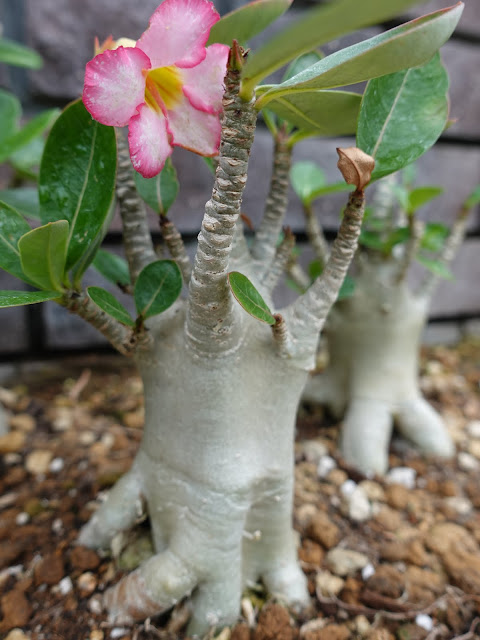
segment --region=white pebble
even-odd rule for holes
[[[364,581],[368,580],[371,576],[375,574],[375,570],[374,566],[370,563],[369,563],[365,566],[364,566],[361,572],[362,578]]]
[[[399,484],[403,486],[408,489],[414,489],[415,487],[416,473],[415,469],[407,467],[395,467],[390,470],[387,474],[385,479],[388,483],[393,484]]]
[[[466,428],[468,433],[470,437],[478,439],[480,439],[480,420],[475,420],[468,423]]]
[[[336,468],[336,461],[331,457],[326,455],[321,457],[318,463],[317,472],[318,477],[325,478],[329,473],[332,469]]]
[[[345,497],[351,496],[357,487],[357,485],[353,480],[349,479],[348,479],[341,485],[340,490],[341,494]]]
[[[52,530],[53,532],[58,534],[59,533],[63,530],[63,520],[62,522],[61,518],[56,518],[52,523]]]
[[[364,522],[372,517],[372,508],[369,500],[366,494],[362,488],[358,486],[356,486],[353,492],[348,497],[348,515],[350,519],[356,522]]]
[[[61,458],[56,457],[50,462],[49,469],[52,473],[57,473],[61,471],[64,467],[64,460]]]
[[[123,627],[117,627],[112,629],[110,633],[110,637],[114,639],[116,638],[120,638],[130,632],[130,629]]]
[[[58,588],[58,592],[62,595],[66,595],[72,591],[73,587],[72,581],[70,577],[66,576],[61,580],[60,581],[57,586]]]
[[[30,517],[28,513],[24,512],[21,512],[16,516],[15,521],[18,526],[22,526],[28,523],[30,519]]]
[[[458,453],[458,463],[460,468],[464,471],[474,471],[480,469],[480,464],[479,460],[469,453],[463,451]]]
[[[431,631],[433,628],[433,620],[429,615],[425,614],[418,614],[415,619],[415,624],[420,627],[426,630],[427,631]]]

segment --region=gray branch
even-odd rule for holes
[[[160,226],[163,239],[171,256],[177,263],[180,269],[185,284],[188,284],[190,280],[192,266],[189,256],[187,255],[185,245],[182,236],[172,221],[167,218],[161,217]]]
[[[144,267],[157,259],[153,246],[147,219],[145,204],[140,197],[136,189],[127,143],[121,132],[117,132],[118,158],[117,195],[123,226],[123,238],[126,256],[130,272],[132,284],[134,284],[139,274]]]
[[[248,161],[255,130],[256,114],[253,102],[244,102],[239,96],[240,70],[231,65],[225,79],[226,88],[223,103],[224,110],[219,160],[211,199],[206,204],[190,285],[187,311],[186,332],[190,345],[197,353],[214,355],[223,353],[233,348],[239,340],[236,330],[239,326],[238,306],[234,304],[227,281],[228,265],[247,176]]]
[[[263,279],[263,284],[266,290],[271,293],[277,284],[281,276],[286,272],[295,244],[295,236],[288,227],[284,233],[284,237],[282,242],[279,246],[276,251],[275,257],[269,269]]]
[[[306,230],[309,241],[315,253],[317,259],[323,268],[328,261],[330,255],[330,251],[322,229],[312,208],[311,205],[304,205],[304,211],[306,223]]]

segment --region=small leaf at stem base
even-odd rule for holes
[[[276,321],[274,316],[258,291],[248,278],[244,275],[238,272],[229,272],[228,277],[229,285],[234,296],[245,311],[255,318],[270,325],[275,325]]]

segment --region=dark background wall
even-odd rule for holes
[[[14,90],[21,98],[27,114],[54,105],[62,106],[81,94],[85,63],[93,56],[93,37],[104,38],[109,35],[139,38],[159,0],[144,0],[135,3],[129,0],[0,0],[0,18],[5,36],[24,42],[35,49],[43,56],[45,63],[42,70],[34,72],[0,67],[0,85]],[[425,209],[425,219],[451,222],[458,207],[480,179],[480,1],[465,0],[465,11],[455,35],[442,49],[442,56],[449,71],[451,86],[451,116],[457,120],[445,133],[435,147],[418,162],[418,184],[438,184],[444,186],[445,194]],[[0,311],[0,360],[9,360],[26,353],[37,356],[55,352],[105,346],[101,336],[83,322],[52,303]],[[471,216],[467,237],[454,265],[455,281],[442,283],[438,289],[431,310],[430,339],[452,340],[460,336],[462,331],[478,329],[480,314],[480,209]],[[212,179],[201,159],[180,149],[173,155],[181,185],[181,195],[170,212],[173,218],[192,244],[198,231],[205,203],[209,196]],[[260,125],[256,134],[243,209],[256,225],[260,218],[270,176],[272,143],[268,132]],[[335,147],[351,144],[351,139],[313,139],[296,145],[295,159],[311,159],[320,163],[331,180],[338,180]],[[343,197],[336,196],[324,201],[317,212],[328,235],[332,237],[337,227]],[[301,207],[292,192],[287,222],[297,234],[302,246],[305,240]],[[448,0],[432,0],[383,26],[389,28],[407,19],[449,5]],[[323,49],[326,54],[378,33],[381,28],[370,28],[331,43]],[[269,30],[274,31],[295,18],[308,7],[310,3],[295,0],[293,8]],[[108,247],[121,253],[120,225],[117,218],[107,238]],[[19,288],[18,280],[0,272],[0,289]],[[217,0],[215,4],[220,13],[245,3],[236,0]],[[286,303],[293,294],[283,287],[278,293],[278,303]],[[153,236],[158,237],[156,218],[151,214]],[[88,283],[105,284],[92,274]],[[0,173],[0,184],[8,178]],[[304,255],[308,259],[308,248],[304,247]]]

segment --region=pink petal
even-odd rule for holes
[[[137,46],[145,52],[151,60],[153,68],[174,65],[184,68],[194,67],[205,58],[205,45],[209,36],[210,28],[218,21],[219,16],[210,0],[164,0],[151,17],[149,27],[137,42]]]
[[[168,112],[168,126],[173,135],[173,146],[180,146],[190,150],[203,156],[212,156],[217,154],[220,142],[221,132],[221,125],[219,116],[200,111],[194,108],[185,96],[182,102],[175,110]]]
[[[129,124],[129,132],[128,137],[131,160],[134,168],[145,178],[152,178],[161,171],[167,158],[171,155],[172,151],[167,122],[163,113],[154,111],[145,104],[138,109],[138,114],[132,117]]]
[[[207,56],[201,63],[192,69],[183,69],[182,72],[184,80],[183,92],[188,98],[191,104],[197,109],[210,113],[219,113],[222,108],[222,99],[224,91],[224,80],[229,52],[229,47],[222,44],[214,44],[207,48]]]
[[[107,50],[97,56],[86,65],[85,79],[83,95],[83,102],[94,119],[103,124],[114,126],[124,126],[136,112],[137,108],[145,101],[145,79],[142,73],[142,69],[150,69],[150,61],[144,52],[137,48],[128,48],[120,47],[114,50]]]

